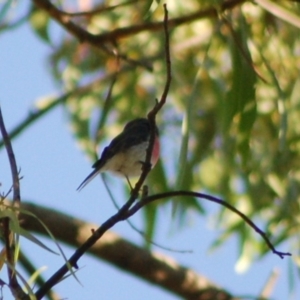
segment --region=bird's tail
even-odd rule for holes
[[[96,177],[99,172],[100,174],[99,170],[96,169],[92,172],[91,172],[79,186],[77,189],[77,191],[81,191],[90,181]]]

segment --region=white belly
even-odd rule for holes
[[[140,175],[142,170],[142,163],[145,162],[147,148],[148,146],[148,142],[145,142],[137,146],[134,146],[130,148],[125,152],[120,153],[109,159],[105,165],[101,168],[101,172],[106,171],[110,171],[118,175],[123,176],[132,177]]]

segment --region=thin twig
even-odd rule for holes
[[[147,176],[151,169],[151,157],[153,150],[154,143],[155,137],[155,125],[156,127],[155,121],[156,115],[166,102],[167,95],[169,91],[171,80],[171,72],[170,49],[169,43],[168,22],[168,13],[167,6],[168,5],[164,4],[164,20],[165,44],[165,52],[167,72],[165,87],[163,93],[159,102],[157,102],[153,108],[147,115],[150,125],[150,135],[149,144],[147,149],[145,162],[142,168],[142,173],[132,192],[132,196],[136,199],[140,190],[141,190],[143,184]]]
[[[164,5],[164,9],[165,13],[164,22],[165,43],[165,50],[166,72],[166,81],[164,90],[160,100],[155,106],[148,114],[148,118],[150,119],[155,118],[155,116],[165,103],[170,88],[172,77],[171,72],[171,68],[170,47],[169,37],[168,26],[168,11],[165,3]]]
[[[168,5],[164,4],[164,20],[163,25],[164,23],[165,43],[165,50],[166,72],[166,81],[164,89],[160,101],[156,100],[156,104],[153,108],[147,115],[150,125],[150,136],[149,143],[146,155],[146,162],[143,166],[143,171],[140,178],[135,187],[134,191],[138,193],[141,188],[144,181],[151,168],[151,164],[150,164],[155,138],[155,130],[156,124],[155,119],[157,114],[161,109],[166,102],[167,96],[169,91],[172,78],[171,73],[170,45],[169,37],[168,18],[168,13],[167,6]]]
[[[160,102],[157,103],[153,109],[148,115],[152,127],[151,130],[151,135],[146,156],[146,160],[142,168],[142,173],[138,181],[132,191],[129,199],[116,214],[111,217],[96,230],[92,234],[75,252],[65,264],[53,274],[41,288],[37,291],[35,295],[37,299],[42,299],[49,290],[60,281],[63,276],[69,271],[70,266],[76,267],[79,259],[102,237],[105,232],[111,228],[117,223],[128,218],[127,216],[130,208],[135,201],[137,199],[142,186],[147,176],[151,169],[150,161],[155,137],[155,116],[165,103],[171,80],[171,69],[169,49],[169,40],[166,40],[166,50],[167,70],[167,78],[165,88],[162,96]],[[164,5],[165,15],[164,19],[166,39],[169,39],[168,30],[168,13],[166,5]]]
[[[195,197],[208,200],[226,207],[238,215],[251,227],[260,234],[274,254],[276,254],[283,259],[286,256],[291,256],[291,254],[277,251],[270,241],[265,232],[260,229],[245,215],[234,207],[228,203],[222,200],[212,196],[206,194],[193,192],[189,191],[174,191],[151,196],[145,196],[142,200],[138,202],[130,209],[128,209],[128,203],[131,199],[114,215],[101,225],[98,229],[94,231],[92,236],[81,246],[77,250],[71,257],[67,262],[72,266],[76,266],[78,261],[80,257],[94,245],[102,236],[107,230],[111,228],[117,223],[130,217],[138,211],[143,207],[148,204],[159,199],[180,196],[188,196]],[[69,271],[67,264],[65,264],[51,277],[41,289],[37,291],[36,295],[37,299],[41,299],[45,294],[49,290]]]
[[[273,245],[265,232],[260,229],[257,225],[244,214],[227,202],[213,196],[202,193],[200,193],[189,191],[171,191],[173,192],[168,192],[154,195],[145,197],[140,201],[135,204],[128,212],[127,218],[134,214],[144,206],[156,200],[161,199],[173,197],[186,196],[194,197],[203,199],[219,204],[227,208],[232,211],[238,215],[252,228],[262,237],[268,246],[274,254],[278,255],[282,259],[286,256],[291,256],[291,254],[287,252],[283,252],[277,251]]]
[[[10,229],[10,218],[5,218],[2,220],[3,224],[3,235],[5,242],[7,263],[8,267],[7,268],[9,280],[9,286],[13,295],[17,299],[26,299],[27,296],[19,284],[16,275],[17,274],[14,269],[15,267],[15,238],[14,234]],[[10,139],[7,133],[2,115],[1,106],[0,108],[0,129],[8,156],[9,161],[12,175],[13,187],[13,201],[12,205],[18,208],[20,207],[20,191],[19,176],[18,172],[15,158]],[[18,210],[15,210],[16,215],[18,216]]]
[[[13,205],[19,207],[20,203],[20,189],[19,176],[18,172],[15,158],[13,150],[11,144],[10,139],[7,133],[4,123],[2,115],[1,108],[0,109],[0,128],[8,156],[12,175],[13,189]]]
[[[151,165],[149,169],[149,163],[151,159],[155,138],[155,128],[156,124],[155,119],[157,114],[166,102],[166,100],[170,87],[172,77],[171,74],[171,68],[170,49],[170,45],[168,27],[168,13],[167,6],[168,5],[164,4],[164,18],[163,25],[164,23],[165,43],[165,50],[166,72],[166,81],[164,89],[160,101],[156,100],[156,104],[153,108],[147,115],[150,125],[151,132],[150,133],[150,137],[149,144],[146,155],[146,164],[143,165],[143,172],[139,181],[136,186],[142,181],[143,183],[151,167]],[[141,188],[142,184],[140,184],[139,189]],[[145,169],[148,168],[148,170]]]

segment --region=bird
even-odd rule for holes
[[[77,192],[81,190],[93,179],[100,173],[109,171],[118,176],[125,176],[132,190],[132,188],[128,177],[140,176],[142,172],[142,166],[146,161],[146,154],[150,139],[151,129],[149,120],[145,118],[137,118],[127,123],[122,132],[113,139],[107,147],[105,147],[100,157],[92,166],[94,169],[84,180],[77,189]],[[155,126],[155,137],[150,162],[153,168],[159,159],[160,151],[159,132],[157,126]]]

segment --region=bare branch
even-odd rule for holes
[[[110,49],[106,43],[115,44],[116,39],[110,38],[105,41],[97,41],[97,35],[92,34],[79,26],[72,21],[70,16],[66,15],[62,12],[48,0],[32,0],[36,6],[46,11],[49,15],[51,17],[64,27],[71,34],[79,40],[79,42],[86,42],[95,47],[101,50],[107,54],[114,56],[116,56],[115,51]],[[152,72],[152,67],[146,62],[134,60],[135,59],[128,58],[126,54],[118,53],[118,57],[122,59],[132,65],[136,66],[140,66]]]
[[[20,189],[19,176],[18,172],[15,158],[13,150],[10,141],[10,139],[7,133],[4,123],[1,110],[1,106],[0,109],[0,128],[8,156],[9,161],[12,174],[13,188],[13,205],[19,207],[20,203]]]
[[[165,14],[164,19],[164,23],[165,43],[165,50],[166,72],[166,81],[164,90],[160,100],[155,106],[148,114],[148,117],[151,122],[151,119],[155,120],[155,116],[165,103],[170,88],[172,76],[171,75],[171,68],[170,47],[169,37],[168,26],[168,12],[166,4],[164,4],[164,10]],[[149,151],[150,153],[153,151]],[[154,135],[153,138],[154,140]]]
[[[104,236],[89,249],[88,253],[96,257],[104,260],[125,271],[154,284],[185,299],[202,299],[211,300],[222,299],[233,300],[234,298],[227,292],[220,288],[214,283],[202,275],[193,271],[193,270],[179,264],[169,257],[162,254],[153,253],[143,248],[137,246],[127,241],[111,231],[107,231]],[[39,206],[35,204],[27,202],[22,204],[24,209],[29,211],[44,222],[44,223],[57,239],[74,247],[79,247],[89,237],[92,230],[98,226],[98,225],[85,222],[52,209]],[[22,225],[25,229],[45,235],[47,234],[36,218],[32,218],[27,214],[22,214]],[[120,249],[122,249],[122,256],[120,256]]]
[[[168,22],[168,12],[166,4],[164,4],[164,18],[165,40],[166,45],[165,48],[166,57],[167,73],[167,78],[164,91],[160,101],[156,103],[152,110],[147,115],[151,128],[149,143],[147,151],[146,156],[145,164],[143,164],[142,173],[131,194],[136,198],[147,176],[151,169],[151,157],[153,149],[155,137],[155,121],[156,115],[165,103],[167,95],[169,90],[171,79],[171,67],[170,56],[169,45]]]
[[[10,229],[10,219],[7,217],[0,221],[2,221],[3,238],[4,236],[6,254],[7,266],[9,281],[9,286],[14,297],[18,299],[26,298],[27,296],[19,284],[16,276],[15,267],[15,238],[14,234]],[[13,187],[13,201],[12,206],[19,208],[20,206],[20,191],[19,176],[18,172],[15,158],[11,143],[5,127],[4,121],[2,116],[1,107],[0,108],[0,130],[2,134],[10,165],[12,175]],[[18,212],[15,213],[18,215]]]
[[[291,254],[287,252],[283,252],[277,251],[273,245],[265,232],[261,230],[257,225],[244,214],[227,202],[213,196],[202,193],[200,193],[189,191],[171,191],[173,192],[168,192],[154,195],[145,197],[140,201],[135,204],[128,212],[127,218],[134,214],[144,206],[150,203],[159,199],[163,199],[172,197],[187,196],[194,197],[207,200],[216,203],[225,207],[232,211],[239,216],[264,239],[264,240],[273,253],[277,255],[282,259],[286,256],[291,256]]]

